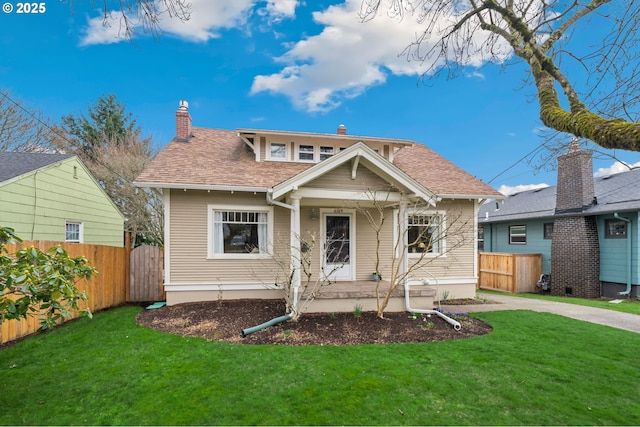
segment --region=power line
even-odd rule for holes
[[[521,158],[491,179],[491,180],[487,182],[487,184],[491,184],[494,180],[508,171],[530,156],[544,147],[545,143],[546,142],[541,142],[538,146]]]

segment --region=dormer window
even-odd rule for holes
[[[304,161],[314,161],[314,146],[312,145],[301,145],[299,146],[298,155],[298,159]]]
[[[287,158],[287,153],[286,144],[284,143],[271,143],[270,146],[270,159],[273,160],[286,160]]]
[[[320,146],[320,161],[326,160],[334,155],[334,148],[330,146]]]

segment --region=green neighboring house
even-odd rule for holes
[[[0,225],[13,228],[18,236],[25,240],[40,240],[61,241],[124,247],[124,218],[122,214],[86,167],[76,156],[63,154],[0,152]]]

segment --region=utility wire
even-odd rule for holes
[[[542,143],[538,145],[538,146],[521,158],[491,179],[491,180],[486,183],[490,184],[496,179],[514,167],[527,158],[543,148],[545,144],[543,141]]]

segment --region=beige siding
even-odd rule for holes
[[[358,268],[357,275],[357,280],[368,280],[372,278],[372,273],[376,268],[376,249],[378,237],[376,235],[376,229],[380,227],[381,220],[379,211],[374,209],[368,209],[375,226],[371,224],[363,212],[358,212],[356,220],[358,235],[356,238],[356,246],[358,250],[356,258]],[[390,277],[392,255],[393,251],[393,209],[385,210],[384,218],[379,235],[380,242],[379,257],[379,269],[384,278]]]
[[[237,283],[271,283],[277,268],[271,258],[246,260],[236,259],[207,259],[208,225],[208,204],[225,204],[241,206],[267,206],[264,193],[248,194],[221,192],[191,191],[171,191],[170,245],[171,243],[170,262],[170,283],[191,283],[214,284]],[[288,235],[289,223],[289,210],[277,207],[274,210],[275,221],[274,232],[274,241],[281,235]]]
[[[358,191],[377,190],[387,191],[391,189],[391,185],[362,165],[358,166],[356,175],[356,179],[351,179],[351,166],[347,164],[341,166],[322,176],[306,184],[305,187],[329,189],[352,190]]]

